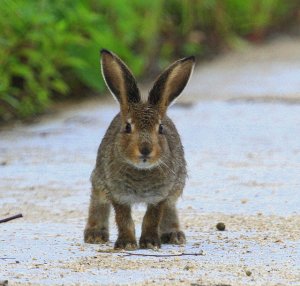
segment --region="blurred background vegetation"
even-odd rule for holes
[[[141,77],[155,73],[176,58],[192,54],[202,58],[210,57],[222,51],[235,47],[245,41],[262,41],[270,32],[281,30],[299,19],[300,0],[294,0],[135,0],[41,0],[37,1],[19,0],[2,0],[0,12],[0,120],[4,121],[16,118],[25,118],[44,112],[53,100],[69,97],[82,97],[104,90],[104,84],[100,77],[99,58],[99,48],[106,48],[115,52],[126,61],[136,76]]]

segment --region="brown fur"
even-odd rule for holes
[[[131,215],[131,204],[144,202],[148,205],[142,226],[142,234],[140,240],[140,248],[147,248],[160,247],[161,243],[170,243],[181,244],[185,242],[185,235],[180,229],[178,217],[175,205],[184,188],[186,176],[186,166],[183,149],[176,127],[166,113],[167,106],[178,96],[185,86],[193,69],[194,61],[192,57],[179,60],[172,65],[158,77],[151,91],[147,102],[142,102],[134,78],[127,67],[116,55],[104,50],[102,54],[102,67],[103,75],[110,90],[119,102],[122,110],[112,121],[99,147],[96,165],[91,176],[92,192],[88,219],[84,235],[85,242],[92,243],[100,243],[108,241],[108,220],[111,203],[114,207],[119,234],[114,248],[135,249],[137,246],[134,225]]]
[[[140,247],[143,248],[147,248],[160,247],[161,243],[159,233],[159,225],[165,209],[164,208],[166,203],[167,202],[163,201],[155,205],[149,204],[151,205],[148,205],[146,213],[143,220],[142,228],[142,232],[140,240]]]
[[[115,248],[122,249],[132,250],[137,248],[137,244],[135,236],[135,232],[134,223],[131,216],[131,208],[129,205],[123,204],[119,204],[115,202],[113,202],[114,210],[115,208],[116,219],[119,235],[117,240],[115,244]]]

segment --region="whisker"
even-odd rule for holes
[[[160,159],[161,164],[163,164],[167,169],[169,171],[175,175],[176,175],[174,171],[174,170],[171,169],[164,161]]]

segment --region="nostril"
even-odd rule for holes
[[[144,156],[148,156],[151,152],[150,148],[145,146],[140,149],[140,153]]]

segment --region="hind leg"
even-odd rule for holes
[[[92,192],[90,202],[88,220],[84,232],[84,241],[87,243],[95,244],[108,242],[109,238],[109,228],[108,223],[111,205],[106,199],[105,192],[93,189]]]
[[[160,224],[160,235],[161,241],[162,243],[171,244],[184,244],[186,241],[184,232],[180,230],[180,228],[178,216],[176,208],[175,202],[168,202],[165,207],[162,218]]]

